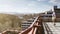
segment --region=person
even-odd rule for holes
[[[52,17],[52,19],[54,26],[56,25],[55,22],[56,17],[55,12],[53,12]]]

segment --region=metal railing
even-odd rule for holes
[[[31,30],[34,30],[33,32],[36,31],[36,28],[33,28],[33,26],[36,22],[37,21],[38,17],[35,19],[34,22],[30,25],[31,26],[24,30],[24,31],[21,32],[20,34],[26,34],[29,33]],[[34,29],[35,29],[35,30]],[[33,33],[32,33],[33,34]]]

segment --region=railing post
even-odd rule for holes
[[[36,32],[36,34],[44,34],[44,30],[42,22],[43,21],[41,16],[39,16],[38,21],[39,19],[38,24],[39,25],[41,26],[37,27],[38,28]]]

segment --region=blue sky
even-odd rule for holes
[[[58,5],[60,8],[60,0],[0,0],[0,12],[5,13],[39,13],[47,11],[52,9],[54,5]]]

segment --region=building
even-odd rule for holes
[[[40,16],[43,17],[43,21],[46,22],[52,22],[52,17],[53,11],[48,11],[44,13],[41,13]]]
[[[33,18],[26,20],[28,21],[23,21],[22,24],[21,28],[22,26],[22,30],[24,30],[28,28],[34,21],[35,17]]]
[[[56,15],[57,18],[60,18],[60,8],[57,8],[57,6],[54,6],[54,11]]]
[[[56,6],[54,6],[54,10],[56,17],[56,21],[60,22],[60,8],[59,8]]]

